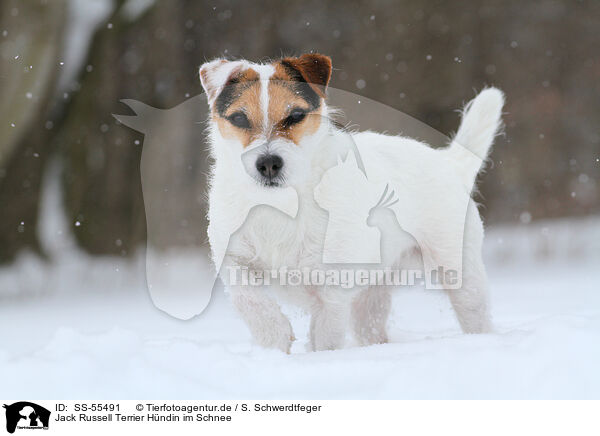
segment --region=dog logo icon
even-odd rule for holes
[[[30,402],[22,401],[7,405],[2,405],[6,410],[6,429],[8,433],[14,433],[16,429],[48,429],[50,416],[51,412],[45,408],[37,404]]]

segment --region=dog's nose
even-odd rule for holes
[[[270,180],[278,176],[283,166],[283,161],[281,157],[277,155],[266,154],[258,158],[256,162],[256,167],[259,173],[264,177]]]

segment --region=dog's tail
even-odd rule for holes
[[[486,88],[466,105],[463,111],[461,124],[449,147],[445,150],[449,157],[453,161],[467,188],[472,189],[476,177],[487,157],[494,139],[501,127],[501,113],[504,102],[504,94],[496,88]]]

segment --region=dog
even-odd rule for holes
[[[340,266],[323,259],[324,245],[341,246],[352,260],[363,251],[361,239],[343,231],[344,214],[336,214],[336,242],[332,243],[328,211],[319,205],[334,197],[340,201],[355,202],[356,189],[352,182],[323,184],[329,170],[349,161],[367,175],[374,204],[390,203],[396,219],[378,219],[378,228],[387,226],[394,235],[387,243],[379,266],[405,268],[412,264],[426,271],[434,271],[441,265],[462,271],[457,286],[445,286],[460,325],[464,333],[485,333],[491,330],[487,279],[481,252],[484,232],[477,205],[471,196],[476,177],[482,167],[500,127],[504,95],[496,88],[487,88],[466,105],[458,131],[447,148],[435,149],[413,139],[370,132],[352,132],[333,122],[334,109],[327,106],[327,90],[332,70],[331,58],[320,54],[304,54],[298,57],[287,57],[268,63],[218,59],[203,64],[199,71],[210,109],[208,132],[213,163],[210,174],[208,232],[211,254],[234,305],[259,345],[289,353],[295,339],[292,326],[279,305],[281,297],[299,306],[311,315],[308,350],[333,350],[344,346],[347,331],[351,330],[360,346],[388,342],[386,325],[390,309],[390,287],[378,282],[358,285],[346,290],[334,284],[267,285],[257,286],[232,281],[226,270],[245,268],[261,271],[291,269],[326,270]],[[274,196],[291,188],[297,193],[297,215],[293,218],[272,207],[253,207],[251,198]],[[350,264],[356,268],[371,263],[359,257]],[[388,190],[394,192],[394,201],[382,198]],[[369,209],[362,207],[362,221],[367,219]],[[232,236],[231,231],[242,219],[244,223]]]

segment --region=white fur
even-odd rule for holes
[[[313,193],[325,172],[337,164],[338,156],[345,156],[356,144],[371,182],[392,185],[402,207],[398,209],[398,224],[389,219],[372,217],[382,232],[390,232],[387,248],[381,246],[386,264],[405,267],[409,265],[446,264],[463,266],[461,288],[448,292],[462,329],[468,333],[487,332],[490,328],[486,276],[481,254],[483,227],[475,202],[470,199],[474,179],[499,127],[503,99],[501,91],[491,88],[483,91],[467,108],[457,135],[449,148],[437,151],[413,139],[370,132],[350,133],[338,130],[328,121],[328,107],[322,103],[322,124],[316,133],[304,139],[299,147],[280,139],[268,145],[284,157],[287,183],[298,192],[298,213],[295,220],[270,207],[253,207],[252,199],[278,189],[260,186],[245,169],[241,159],[244,149],[234,141],[224,139],[214,124],[209,131],[215,163],[211,175],[209,222],[208,234],[213,258],[218,265],[223,258],[223,266],[241,266],[263,270],[283,267],[331,269],[321,262],[329,214],[316,203]],[[294,336],[290,324],[277,303],[277,298],[285,298],[311,312],[310,346],[312,350],[334,349],[342,346],[349,323],[360,344],[368,344],[387,341],[385,326],[389,309],[389,290],[382,286],[349,290],[335,288],[291,287],[285,289],[230,286],[229,290],[234,304],[259,344],[289,352]],[[338,186],[340,196],[352,196],[353,186],[343,184]],[[464,244],[457,250],[456,227],[464,228]],[[222,86],[224,74],[220,71],[211,86]],[[243,226],[232,236],[229,231],[247,215]],[[262,97],[262,104],[268,104],[268,98]],[[263,142],[270,140],[266,133]]]

